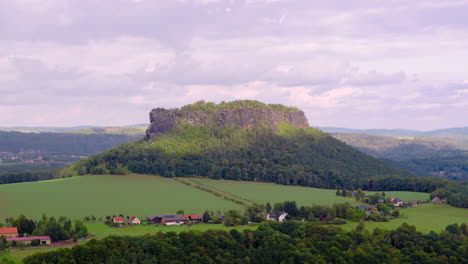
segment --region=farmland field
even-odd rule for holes
[[[353,204],[360,204],[353,199],[339,196],[336,196],[336,190],[332,190],[295,186],[287,186],[270,183],[246,182],[219,180],[199,179],[190,179],[193,181],[199,182],[210,187],[230,193],[256,202],[263,203],[269,202],[272,204],[276,202],[282,202],[286,200],[295,201],[300,205],[332,205],[335,203],[342,203],[347,202]],[[429,194],[425,193],[411,192],[386,192],[386,197],[398,197],[404,201],[413,200],[425,200],[429,199]]]
[[[66,216],[72,218],[80,219],[86,216],[94,215],[98,218],[116,214],[133,215],[143,219],[152,214],[174,213],[181,208],[188,214],[200,214],[207,210],[223,212],[232,209],[242,209],[242,206],[212,194],[184,184],[177,180],[155,176],[135,175],[127,176],[85,176],[38,182],[0,185],[0,219],[9,216],[17,217],[20,213],[37,219],[44,213],[50,216]],[[354,199],[336,196],[334,190],[329,190],[305,187],[279,185],[268,183],[241,182],[214,180],[195,178],[183,178],[187,181],[199,183],[220,192],[246,200],[262,203],[270,202],[295,201],[300,205],[329,205],[346,202],[353,204],[358,204]],[[414,208],[400,210],[404,217],[385,223],[367,223],[366,227],[370,229],[377,227],[384,229],[390,229],[398,226],[404,222],[415,225],[423,232],[443,230],[448,224],[468,222],[468,210],[444,205],[425,204]],[[152,232],[159,227],[146,226],[132,229],[109,229],[105,226],[100,224],[90,224],[90,231],[100,236],[111,234],[139,234]],[[407,192],[386,192],[387,197],[397,196],[404,200],[427,200],[429,195],[425,193]],[[356,224],[350,223],[344,227],[353,228]],[[196,226],[196,228],[208,228],[212,225]],[[178,230],[186,227],[170,227]]]
[[[464,223],[468,223],[468,209],[458,208],[446,205],[424,204],[413,208],[401,209],[402,218],[394,219],[387,222],[366,222],[365,225],[366,229],[371,230],[378,228],[388,230],[393,230],[399,227],[401,224],[406,223],[416,226],[418,231],[425,233],[429,233],[430,231],[434,231],[438,232],[444,230],[447,225],[455,223],[461,224]],[[357,223],[350,222],[342,227],[346,229],[356,228]]]
[[[171,214],[182,208],[187,214],[200,214],[209,209],[215,211],[224,211],[241,207],[236,204],[202,191],[182,184],[174,180],[154,176],[133,175],[129,176],[82,176],[63,179],[35,182],[0,185],[0,219],[8,216],[15,217],[21,214],[38,219],[44,213],[49,216],[65,216],[81,220],[85,216],[94,215],[98,218],[116,214],[133,215],[142,218],[154,214]]]

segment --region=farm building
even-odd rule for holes
[[[446,201],[445,200],[438,197],[434,197],[432,200],[433,203],[445,203]]]
[[[141,223],[139,219],[137,218],[138,217],[132,216],[128,222],[127,222],[128,224],[139,225]]]
[[[185,221],[194,222],[202,222],[202,216],[200,215],[185,215],[184,218]]]
[[[184,222],[184,215],[180,214],[170,214],[166,215],[154,215],[147,217],[148,221],[154,224],[174,225],[182,225]]]
[[[116,223],[125,223],[125,222],[124,218],[120,216],[117,216],[113,218],[113,222]]]
[[[396,198],[393,198],[391,199],[391,203],[395,205],[397,207],[398,207],[402,205],[403,205],[403,201],[401,199],[394,197]]]
[[[288,214],[286,212],[282,211],[274,211],[276,212],[272,212],[267,215],[266,219],[272,221],[277,221],[281,222],[285,221],[285,219]]]
[[[6,238],[6,241],[11,243],[15,242],[17,246],[18,245],[27,245],[31,244],[34,240],[38,240],[38,244],[43,245],[47,245],[51,244],[51,238],[48,236],[36,236],[32,237],[16,237]]]
[[[7,238],[13,238],[18,237],[18,231],[17,227],[9,227],[7,228],[0,228],[0,236],[3,236]]]

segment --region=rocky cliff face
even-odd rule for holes
[[[146,138],[149,139],[154,136],[160,135],[170,131],[177,127],[181,123],[188,123],[194,125],[219,126],[238,126],[244,128],[259,126],[265,126],[277,130],[277,124],[286,123],[301,128],[310,127],[303,111],[297,110],[276,110],[244,107],[230,110],[222,110],[209,113],[205,111],[198,110],[190,111],[175,109],[168,110],[161,108],[153,109],[149,114],[151,123],[146,132]]]

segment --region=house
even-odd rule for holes
[[[170,214],[166,215],[154,215],[147,217],[148,221],[154,224],[173,225],[180,225],[184,224],[184,215],[180,214]]]
[[[18,231],[17,227],[8,227],[6,228],[0,228],[0,236],[3,236],[7,238],[13,238],[18,237]]]
[[[438,197],[434,197],[432,200],[433,203],[442,203],[442,199],[441,199]]]
[[[14,237],[6,238],[6,241],[12,243],[16,243],[16,245],[28,245],[32,243],[32,241],[37,240],[38,240],[39,244],[42,245],[47,245],[51,244],[51,238],[48,236],[35,236],[31,237]]]
[[[383,199],[379,199],[378,198],[377,203],[383,203],[386,201]]]
[[[185,221],[194,222],[202,222],[202,216],[200,215],[184,215],[184,219]]]
[[[141,222],[140,221],[137,217],[133,216],[132,216],[128,222],[126,223],[134,225],[139,225]]]
[[[217,220],[223,222],[224,220],[224,215],[218,215],[217,218]]]
[[[361,205],[357,207],[360,209],[363,210],[367,210],[371,207],[365,205]]]
[[[119,223],[120,224],[125,223],[125,222],[124,218],[120,216],[117,216],[113,218],[113,222],[115,223]]]
[[[282,211],[274,211],[276,212],[272,212],[268,214],[267,215],[266,220],[273,221],[277,221],[281,222],[285,221],[285,219],[288,214],[286,212]]]
[[[401,199],[394,197],[396,198],[393,198],[391,199],[391,203],[395,205],[397,207],[398,207],[402,205],[403,205],[403,201]]]

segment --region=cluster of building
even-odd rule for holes
[[[134,216],[130,217],[126,222],[122,216],[117,216],[113,218],[113,223],[120,224],[135,225],[139,225],[143,221],[147,221],[148,223],[166,225],[181,225],[188,222],[193,223],[198,223],[202,222],[202,215],[194,215],[172,214],[161,214],[159,215],[154,215],[148,216],[146,220],[141,220]]]
[[[5,237],[6,241],[11,244],[22,245],[28,245],[32,243],[32,242],[36,240],[36,242],[37,240],[39,245],[47,245],[51,244],[51,238],[48,236],[41,236],[23,237],[19,237],[18,231],[17,227],[9,227],[5,228],[0,228],[0,237]]]

